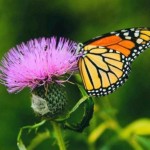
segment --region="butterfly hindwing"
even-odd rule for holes
[[[100,37],[97,37],[84,43],[80,50],[82,54],[82,55],[79,60],[79,68],[84,85],[89,95],[102,96],[106,95],[113,92],[116,88],[120,87],[127,79],[130,71],[130,65],[133,60],[150,45],[150,30],[147,28],[133,28],[129,29],[121,30],[114,32],[112,32],[108,34],[106,34]]]
[[[130,67],[126,57],[118,52],[119,53],[114,53],[114,51],[106,48],[93,47],[92,49],[88,50],[84,57],[79,59],[79,67],[82,79],[85,87],[89,95],[102,96],[106,95],[113,92],[116,88],[122,85],[128,77],[128,75],[130,71]]]

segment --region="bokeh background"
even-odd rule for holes
[[[8,50],[23,41],[27,41],[34,38],[41,37],[60,36],[67,37],[77,42],[83,42],[91,38],[111,31],[132,27],[150,27],[150,7],[149,9],[150,1],[148,0],[104,0],[77,0],[73,1],[69,0],[59,0],[55,1],[49,0],[0,0],[0,60]],[[122,127],[124,127],[136,120],[142,118],[150,118],[150,49],[143,53],[132,65],[132,70],[128,82],[122,87],[112,94],[107,97],[107,102],[109,98],[109,102],[108,111],[110,107],[115,111],[115,117],[118,124]],[[0,150],[17,150],[16,141],[20,127],[40,121],[34,114],[31,109],[30,92],[28,88],[19,93],[15,94],[9,94],[4,86],[0,85]],[[104,105],[106,111],[107,109],[107,105],[103,104],[106,98],[101,97],[95,100],[96,108],[93,119],[91,121],[91,126],[82,133],[78,133],[71,131],[65,130],[65,136],[69,150],[84,149],[99,150],[103,149],[107,150],[105,146],[110,139],[115,134],[114,131],[107,131],[95,141],[90,148],[87,138],[93,130],[101,124],[106,119],[102,119],[101,114]],[[110,149],[115,150],[119,149],[126,150],[135,149],[129,143],[122,140],[117,140],[111,145]],[[58,150],[55,140],[48,139],[35,149],[37,150],[46,149]],[[150,141],[148,135],[145,139]],[[143,150],[148,150],[148,148],[143,147]],[[77,93],[72,92],[73,96]],[[27,134],[26,139],[30,138]]]

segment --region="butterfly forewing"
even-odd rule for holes
[[[80,57],[79,64],[79,68],[84,85],[89,95],[103,96],[108,94],[112,92],[117,88],[121,86],[126,80],[128,77],[130,70],[130,65],[133,60],[142,52],[149,47],[150,43],[150,29],[148,28],[132,28],[130,29],[126,29],[113,32],[104,35],[99,37],[97,37],[84,43],[82,49],[81,47],[81,52],[84,54]]]
[[[94,38],[84,43],[85,47],[88,45],[89,46],[103,46],[113,50],[118,51],[124,55],[128,58],[129,62],[131,62],[142,52],[149,47],[150,43],[150,28],[129,28],[131,29],[126,29],[120,30],[106,34],[103,35],[99,37]]]

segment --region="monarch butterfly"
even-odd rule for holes
[[[128,78],[128,76],[130,72],[130,66],[137,56],[150,46],[150,28],[129,28],[131,29],[126,29],[120,30],[113,32],[108,33],[98,37],[96,37],[82,44],[79,44],[79,51],[81,55],[81,56],[78,63],[80,73],[86,90],[89,95],[98,96],[102,96],[110,94],[123,84]]]

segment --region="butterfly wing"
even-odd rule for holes
[[[91,40],[84,43],[80,50],[81,50],[82,55],[79,60],[79,68],[84,85],[89,95],[103,96],[113,92],[117,88],[121,86],[127,79],[130,71],[130,65],[133,60],[150,45],[150,30],[147,28],[133,28],[129,29],[121,30],[114,32],[112,32],[108,34],[106,34],[100,37],[97,37]]]

